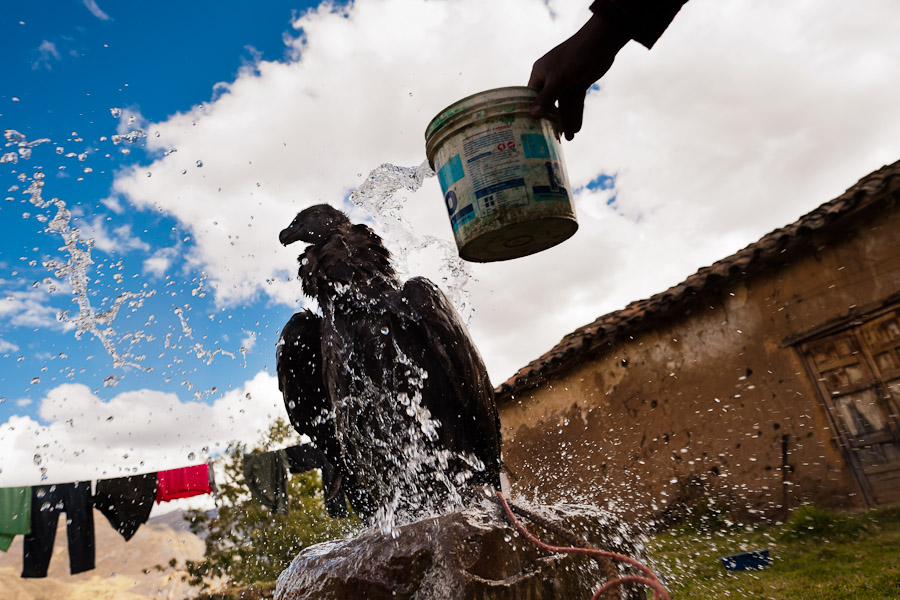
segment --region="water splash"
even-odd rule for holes
[[[455,244],[434,236],[417,234],[402,214],[402,208],[407,199],[400,191],[416,192],[422,186],[425,180],[436,175],[426,160],[416,167],[402,167],[385,163],[370,171],[365,182],[349,194],[349,200],[356,206],[369,213],[390,243],[396,271],[401,280],[407,278],[410,273],[407,256],[426,249],[437,251],[440,256],[439,274],[442,288],[466,324],[469,324],[474,313],[467,285],[472,278],[469,265],[459,257]]]
[[[385,371],[381,385],[376,385],[369,376],[353,369],[353,361],[348,361],[352,393],[346,395],[334,408],[335,425],[345,434],[343,442],[352,456],[358,482],[369,492],[378,508],[372,520],[375,527],[386,535],[396,536],[400,525],[423,518],[444,513],[462,505],[464,487],[473,473],[484,469],[484,465],[474,456],[457,454],[440,446],[438,439],[441,424],[423,404],[422,393],[428,374],[400,350],[396,343],[392,343],[396,358],[392,367]],[[448,468],[452,465],[471,465],[471,469]],[[449,477],[450,472],[457,474],[454,478]]]
[[[332,281],[332,295],[321,309],[326,315],[342,313],[359,327],[382,334],[365,351],[377,354],[376,363],[382,366],[372,370],[372,360],[359,359],[353,338],[336,342],[344,367],[345,375],[337,385],[335,404],[319,418],[333,421],[340,434],[344,458],[353,466],[358,486],[368,494],[375,511],[371,523],[384,534],[396,536],[400,524],[443,513],[462,506],[472,475],[486,467],[474,455],[454,453],[440,443],[442,425],[422,402],[428,373],[402,350],[391,324],[391,318],[377,298],[350,285]],[[426,161],[414,168],[383,164],[372,170],[361,186],[349,195],[350,202],[370,215],[385,240],[389,243],[397,276],[402,281],[410,276],[410,257],[423,251],[437,251],[442,288],[465,321],[471,319],[472,309],[465,286],[470,278],[468,267],[458,256],[454,245],[438,238],[416,234],[403,216],[404,192],[416,192],[433,172]]]
[[[121,134],[116,134],[111,136],[111,140],[115,146],[123,143],[134,144],[142,139],[146,138],[146,135],[142,129],[137,129]]]
[[[6,141],[4,145],[7,148],[15,146],[18,150],[5,152],[0,157],[0,164],[4,164],[8,163],[15,164],[21,159],[26,160],[30,159],[33,149],[42,144],[52,142],[47,138],[42,138],[29,142],[24,134],[13,129],[7,129],[3,131]]]
[[[73,316],[70,310],[59,311],[57,317],[60,321],[74,325],[76,340],[89,333],[99,341],[113,360],[115,367],[131,366],[146,371],[150,369],[139,364],[140,358],[117,348],[117,334],[113,324],[121,308],[126,305],[132,308],[140,308],[145,300],[155,295],[155,290],[142,290],[138,292],[122,292],[107,306],[94,307],[90,301],[88,272],[94,263],[92,257],[93,241],[82,239],[79,230],[71,226],[71,214],[64,201],[57,198],[45,201],[42,197],[45,176],[39,170],[33,174],[31,185],[23,192],[29,195],[29,201],[39,209],[56,208],[56,213],[44,231],[61,236],[64,243],[62,249],[68,256],[67,260],[49,259],[41,264],[52,273],[56,279],[66,281],[71,288],[73,295],[72,301],[78,306],[78,313]]]

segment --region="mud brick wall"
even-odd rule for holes
[[[678,311],[591,351],[566,370],[543,378],[538,386],[499,395],[504,459],[516,477],[515,488],[527,497],[547,501],[587,501],[644,518],[661,514],[697,486],[741,512],[777,518],[803,501],[834,508],[859,508],[865,504],[821,397],[797,347],[791,341],[831,321],[882,305],[900,290],[900,212],[895,201],[891,211],[860,217],[842,226],[841,233],[811,234],[805,247],[781,263],[752,274],[739,275],[716,293],[703,293],[685,301]]]

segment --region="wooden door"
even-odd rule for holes
[[[857,321],[847,329],[804,344],[804,354],[814,375],[851,466],[869,504],[900,503],[900,412],[897,408],[900,404],[900,316],[896,309],[863,321]]]

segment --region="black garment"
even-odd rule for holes
[[[248,454],[244,455],[243,472],[246,484],[253,497],[276,514],[289,514],[289,505],[287,493],[288,467],[288,459],[285,450]]]
[[[325,503],[328,514],[333,517],[342,518],[348,516],[347,505],[344,491],[340,484],[339,475],[333,465],[327,461],[325,455],[311,444],[303,444],[286,448],[290,473],[295,474],[303,473],[312,469],[321,469],[323,491],[325,498]]]
[[[128,541],[133,536],[141,525],[148,520],[156,494],[157,484],[157,477],[155,472],[141,475],[103,480],[97,482],[93,500],[94,506],[104,514],[112,526]]]
[[[323,462],[320,451],[310,444],[303,444],[290,447],[284,449],[287,455],[290,472],[293,474],[299,474],[315,468],[321,468]]]
[[[67,518],[67,533],[70,564],[70,573],[75,574],[93,569],[95,565],[95,548],[94,527],[90,481],[32,487],[31,533],[24,537],[24,567],[21,577],[38,578],[46,577],[52,554],[59,514],[64,510]]]

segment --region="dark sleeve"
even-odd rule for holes
[[[662,34],[687,0],[594,0],[589,9],[596,15],[601,17],[609,23],[614,24],[628,34],[629,38],[634,40],[648,48],[652,47]]]

